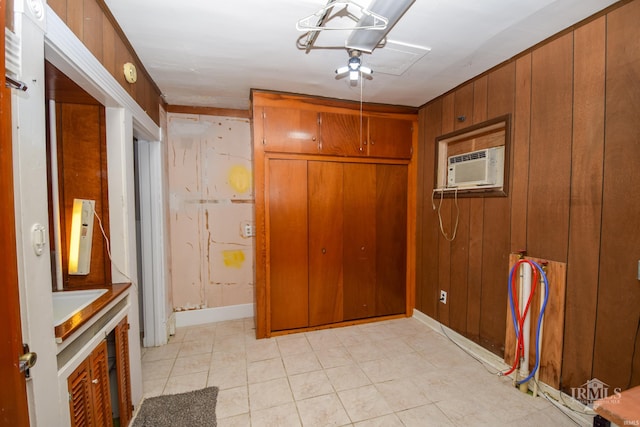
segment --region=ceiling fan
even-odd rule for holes
[[[357,85],[361,74],[365,78],[372,79],[373,70],[370,68],[362,65],[360,57],[362,53],[358,50],[352,49],[348,51],[350,57],[346,66],[341,67],[335,70],[337,77],[335,78],[341,78],[347,75],[349,76],[350,85]]]

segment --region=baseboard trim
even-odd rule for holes
[[[254,304],[243,304],[237,305],[193,310],[179,311],[175,312],[175,326],[178,327],[190,326],[245,318],[254,316]]]

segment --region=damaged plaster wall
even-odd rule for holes
[[[254,205],[252,178],[251,143],[250,123],[248,119],[175,113],[168,113],[168,168],[170,203],[171,273],[174,311],[219,307],[253,303],[254,283],[253,238],[246,228],[253,229]]]

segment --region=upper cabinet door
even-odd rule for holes
[[[361,156],[366,155],[366,147],[364,144],[366,134],[367,118],[352,114],[342,114],[322,112],[320,118],[321,137],[320,154],[342,156]]]
[[[408,120],[378,117],[369,117],[369,136],[368,140],[369,146],[368,156],[382,158],[395,158],[410,159],[412,154],[412,142],[413,122]]]
[[[318,112],[298,109],[264,107],[262,111],[263,117],[263,142],[265,151],[272,152],[283,152],[294,153],[315,154],[319,154],[319,137]]]

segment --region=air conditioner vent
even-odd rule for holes
[[[503,180],[504,146],[499,146],[448,157],[447,180],[447,186],[459,188],[480,187],[498,188],[502,186]]]
[[[486,158],[487,154],[487,150],[483,150],[479,151],[472,152],[450,157],[449,160],[449,164],[461,163],[467,161],[481,159]]]
[[[19,37],[9,29],[5,27],[5,65],[7,73],[15,77],[19,77],[21,70],[21,46]]]

